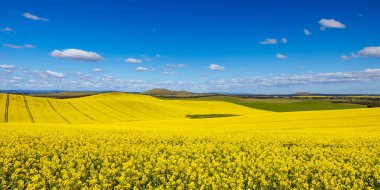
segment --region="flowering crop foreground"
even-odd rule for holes
[[[268,112],[246,108],[222,102],[212,102],[203,108],[197,101],[164,101],[142,96],[140,101],[138,95],[127,97],[113,94],[104,99],[100,96],[72,99],[63,101],[39,98],[8,97],[4,95],[0,97],[1,114],[7,115],[7,121],[1,117],[0,124],[0,189],[187,189],[380,189],[380,109],[364,109],[277,113]],[[198,114],[205,113],[222,114],[240,114],[235,117],[199,119],[187,119],[185,114]],[[48,113],[36,112],[43,103],[49,108]],[[219,107],[227,109],[214,109]],[[56,118],[55,122],[51,118]]]

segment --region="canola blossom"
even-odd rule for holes
[[[0,189],[188,189],[380,189],[380,108],[343,110],[276,113],[252,109],[224,102],[205,102],[178,100],[161,100],[147,96],[113,93],[86,97],[62,100],[12,95],[0,94],[0,124]],[[221,118],[195,119],[185,118],[189,114],[234,114],[240,116]]]

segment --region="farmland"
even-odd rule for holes
[[[327,110],[351,109],[360,108],[365,108],[365,105],[352,104],[344,102],[340,103],[333,103],[328,100],[317,100],[306,98],[300,99],[298,96],[297,99],[293,98],[272,98],[274,97],[264,99],[252,98],[244,98],[233,96],[221,95],[216,96],[201,97],[185,98],[163,98],[168,100],[173,99],[191,100],[200,101],[215,101],[228,102],[248,107],[256,109],[278,112],[304,111]]]
[[[44,188],[71,189],[89,188],[94,189],[155,189],[292,189],[380,189],[380,108],[366,108],[314,111],[275,112],[256,109],[224,101],[196,100],[164,100],[144,95],[117,93],[106,93],[92,96],[67,99],[52,99],[18,95],[0,94],[0,175],[1,189],[19,188],[40,189]]]

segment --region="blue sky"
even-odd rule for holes
[[[280,94],[304,91],[320,93],[380,93],[380,2],[375,0],[344,0],[326,1],[234,0],[207,1],[189,0],[180,1],[162,0],[119,0],[107,1],[103,0],[59,1],[25,0],[1,0],[0,5],[0,89],[35,89],[143,91],[155,87],[202,92],[219,92]]]

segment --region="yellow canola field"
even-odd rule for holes
[[[15,112],[9,109],[11,114],[18,113],[28,117],[9,117],[9,123],[0,123],[0,189],[175,189],[380,189],[380,108],[324,111],[275,113],[246,108],[232,104],[217,102],[175,101],[159,100],[149,96],[117,94],[99,95],[74,99],[58,100],[39,98],[27,97],[27,104],[36,123],[31,122],[27,111]],[[211,114],[209,113],[237,114],[242,116],[206,119],[185,119],[185,114]],[[0,95],[0,108],[4,114],[7,100],[6,95]],[[11,99],[11,94],[9,107],[12,101],[21,101],[24,97]],[[38,112],[38,108],[43,109],[48,113]],[[11,118],[22,118],[22,121],[11,120]],[[20,104],[14,104],[18,109]]]
[[[56,99],[33,97],[18,95],[12,95],[0,94],[0,115],[2,118],[0,122],[11,123],[65,123],[70,124],[93,123],[104,123],[123,122],[147,120],[155,120],[179,118],[184,118],[189,114],[230,114],[245,115],[259,113],[270,113],[264,111],[256,110],[240,106],[230,103],[217,102],[195,101],[167,100],[161,100],[150,96],[120,93],[106,93],[82,98],[64,99]]]

